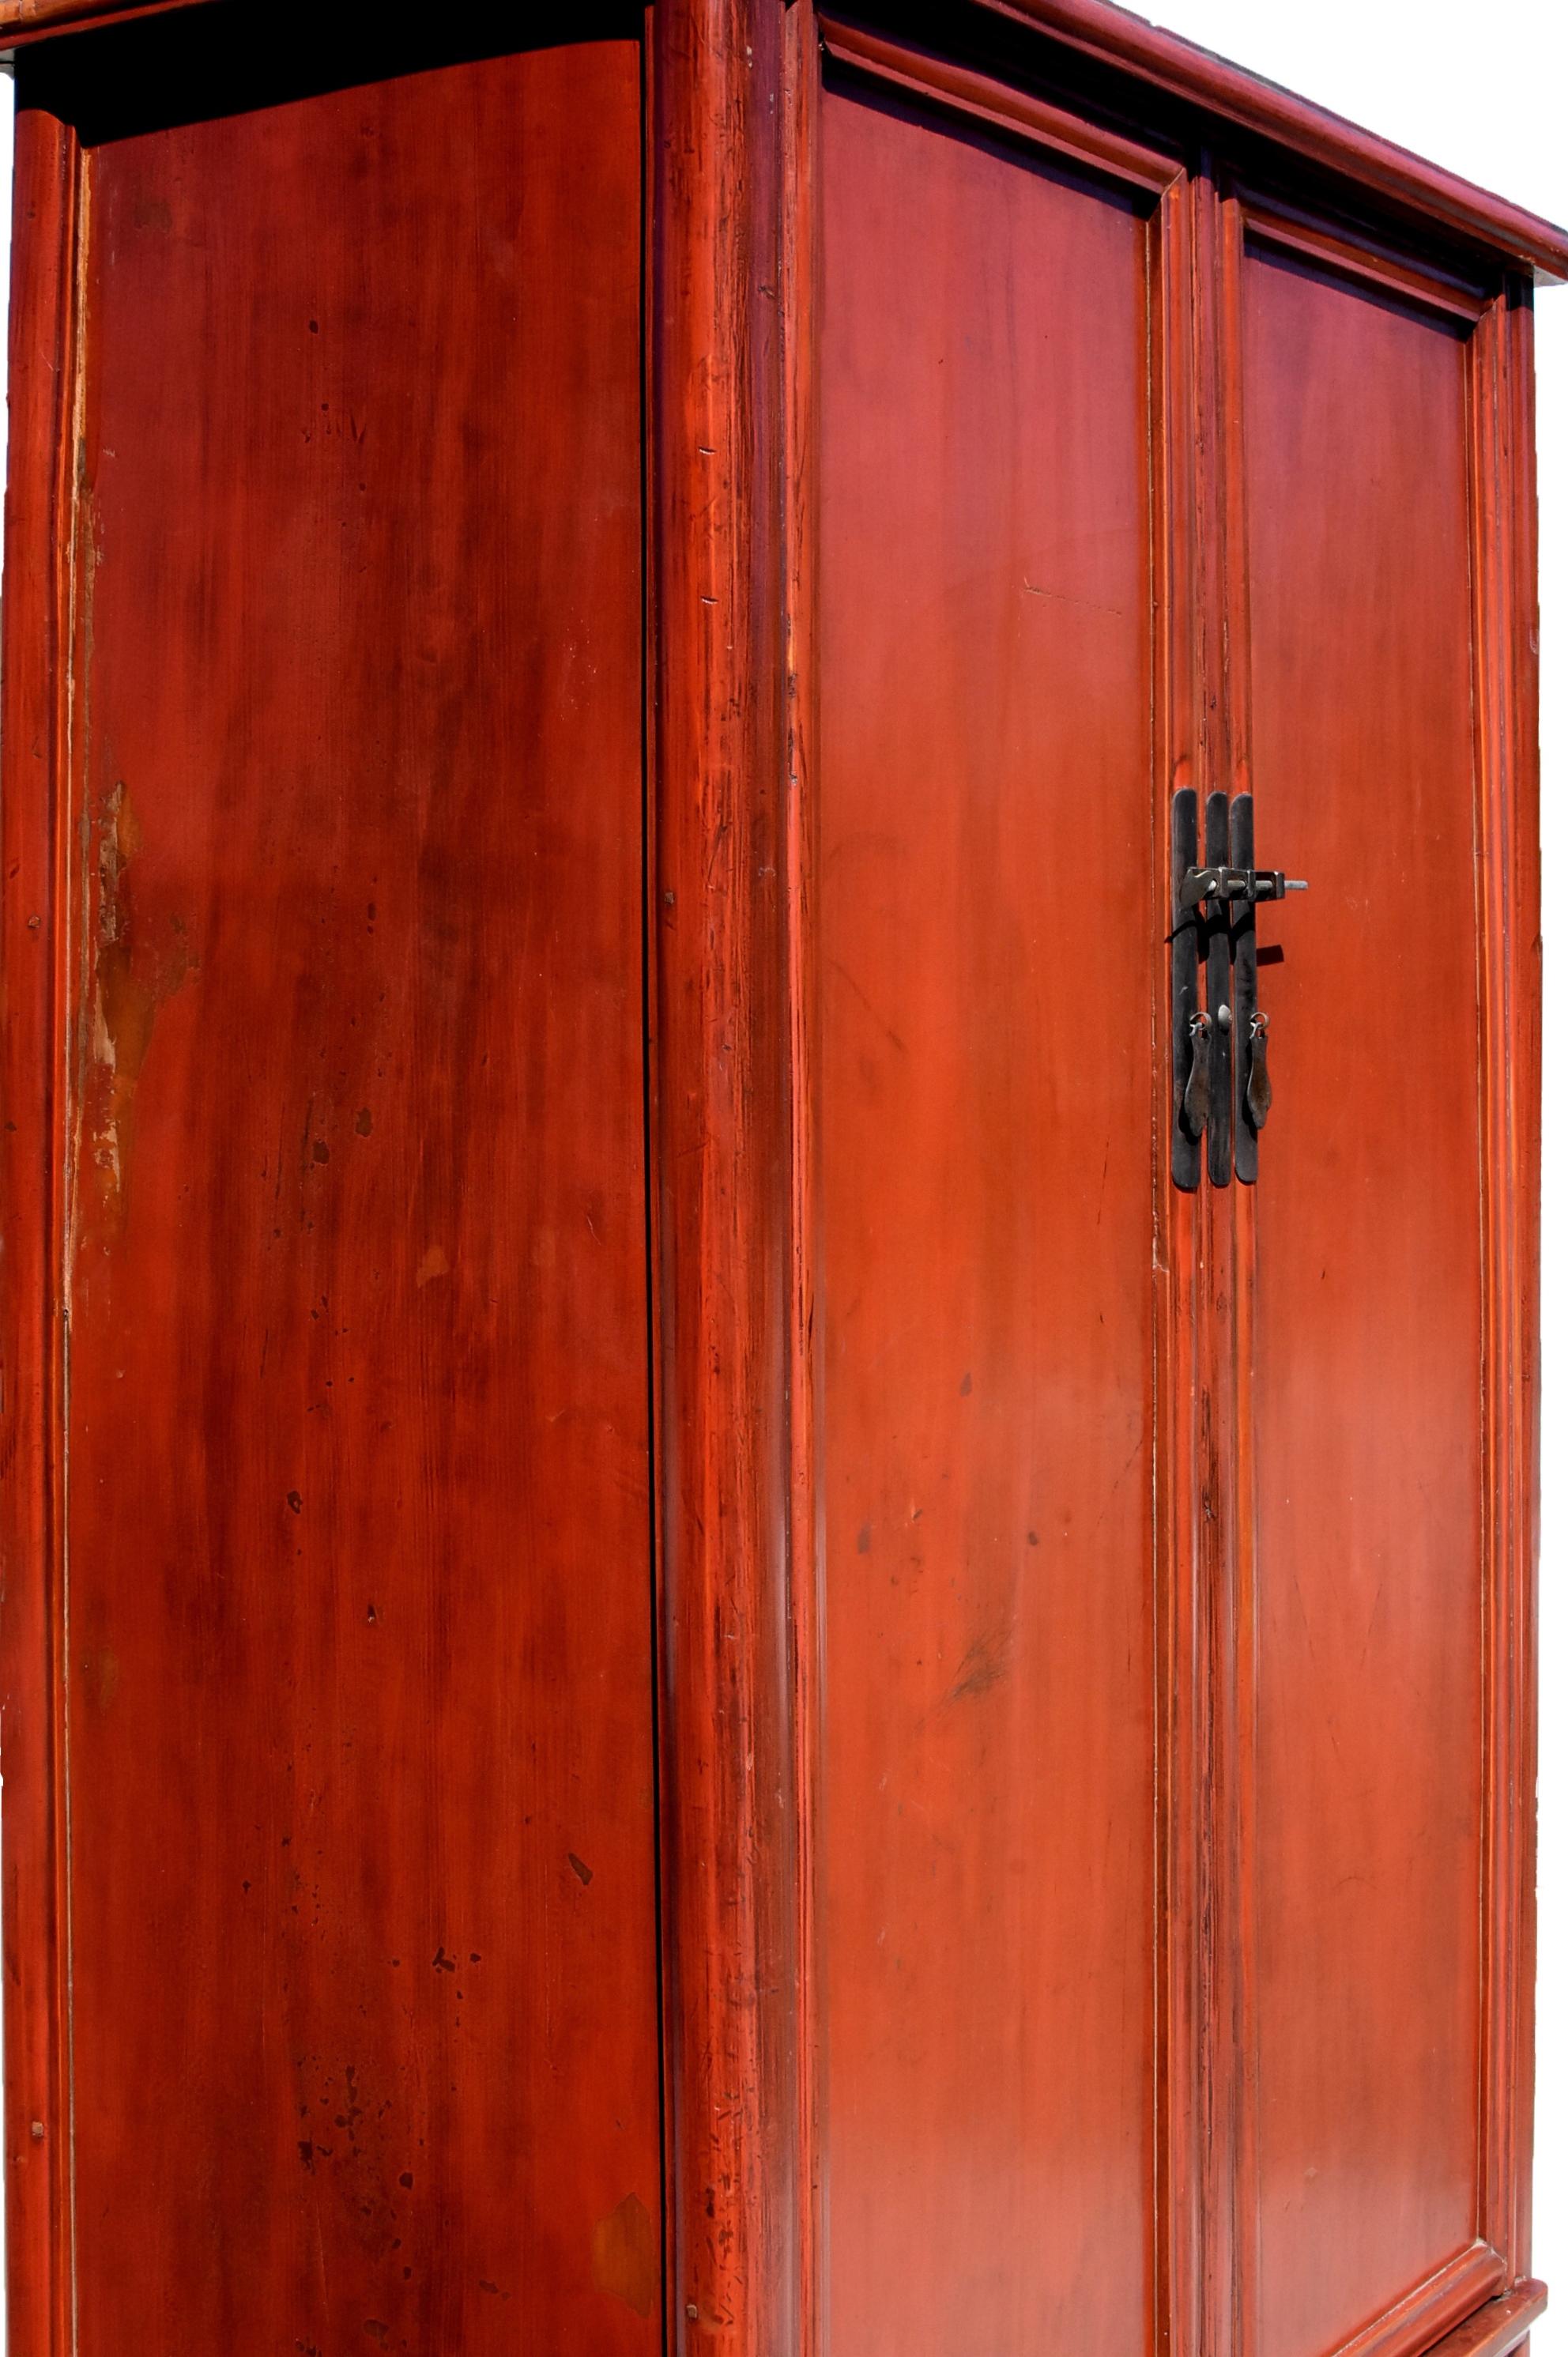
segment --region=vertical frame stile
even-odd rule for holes
[[[655,578],[658,552],[653,490],[656,458],[652,430],[656,393],[653,326],[654,231],[658,181],[653,67],[657,0],[643,0],[639,66],[642,145],[642,185],[640,326],[642,345],[643,709],[642,758],[644,1163],[650,1494],[650,1646],[654,1711],[654,1814],[660,2163],[659,2243],[660,2255],[661,2352],[673,2352],[677,2343],[672,2219],[673,2143],[671,2074],[673,2003],[671,1985],[665,1856],[666,1704],[662,1485],[663,1423],[660,1371],[663,1343],[660,1278],[662,1265],[659,1142],[661,1134],[657,1047],[657,978],[654,958],[659,925],[654,752],[658,716]]]
[[[61,2357],[72,2344],[68,1834],[65,1788],[63,1531],[66,1175],[61,1139],[67,1064],[64,1024],[68,890],[74,511],[73,419],[77,365],[81,158],[74,134],[55,118],[24,108],[16,124],[15,263],[10,328],[10,450],[6,511],[0,791],[0,943],[5,1009],[0,1071],[7,1118],[0,1134],[0,1566],[5,1792],[5,1945],[9,2345],[14,2357]]]
[[[1534,1947],[1535,1631],[1539,1493],[1538,1332],[1541,976],[1531,315],[1529,282],[1511,279],[1476,328],[1470,352],[1477,791],[1477,866],[1480,951],[1482,1171],[1485,1283],[1484,1448],[1490,1512],[1486,1534],[1485,1724],[1487,1819],[1482,1903],[1484,1979],[1478,2238],[1500,2255],[1509,2282],[1529,2277]]]
[[[1510,1372],[1513,1420],[1509,1492],[1514,1518],[1507,1562],[1512,1641],[1509,1669],[1511,1743],[1499,1768],[1510,1797],[1516,1835],[1508,1891],[1514,1972],[1509,2025],[1513,2045],[1506,2092],[1512,2121],[1509,2258],[1517,2279],[1531,2276],[1536,1959],[1536,1795],[1539,1740],[1538,1618],[1540,1504],[1541,1048],[1541,920],[1540,855],[1539,630],[1533,283],[1520,276],[1509,282],[1505,323],[1507,473],[1509,520],[1507,576],[1511,683],[1509,709],[1512,781],[1509,872],[1513,897],[1509,947],[1513,1023],[1506,1064],[1511,1126],[1509,1197],[1518,1318]]]
[[[825,1555],[825,1506],[821,1486],[822,1340],[817,1319],[821,1239],[816,1075],[819,1006],[815,942],[816,829],[814,782],[817,673],[814,635],[817,599],[819,229],[817,163],[822,89],[821,48],[814,0],[789,0],[784,17],[783,99],[784,147],[781,276],[787,492],[784,529],[787,726],[786,840],[786,1003],[788,1006],[790,1124],[789,1609],[795,1819],[798,2083],[798,2357],[820,2357],[823,2341],[822,2118],[824,2097],[816,1836],[822,1772],[822,1582]]]
[[[1498,1428],[1498,1373],[1506,1358],[1507,1302],[1498,1285],[1498,1234],[1494,1178],[1502,1101],[1494,1083],[1502,974],[1497,963],[1508,898],[1497,857],[1499,712],[1496,697],[1501,685],[1499,541],[1500,353],[1495,312],[1482,317],[1470,339],[1466,361],[1470,440],[1470,511],[1476,762],[1475,860],[1480,1060],[1478,1076],[1483,1250],[1483,1357],[1481,1394],[1484,1492],[1493,1507],[1484,1527],[1482,1666],[1486,1814],[1480,1900],[1482,1950],[1477,2236],[1490,2242],[1506,2219],[1509,2158],[1499,2082],[1509,2053],[1507,2003],[1499,1980],[1496,1903],[1508,1846],[1507,1809],[1498,1781],[1505,1727],[1501,1671],[1506,1656],[1500,1622],[1498,1487],[1505,1437]]]
[[[1235,2034],[1237,1830],[1235,1812],[1237,1564],[1235,1292],[1236,1274],[1235,1187],[1211,1183],[1198,1196],[1197,1275],[1197,1652],[1192,1686],[1200,1816],[1197,1913],[1197,2108],[1201,2129],[1203,2219],[1202,2342],[1206,2357],[1232,2357],[1236,2348],[1238,2057]],[[1235,767],[1227,634],[1230,615],[1224,351],[1224,205],[1212,156],[1204,153],[1194,178],[1190,253],[1194,329],[1193,432],[1197,447],[1194,622],[1197,786],[1200,806],[1233,789]]]
[[[1172,1008],[1163,977],[1155,1000],[1156,1148],[1154,1168],[1156,1287],[1155,1477],[1157,1684],[1156,2071],[1155,2160],[1156,2346],[1164,2357],[1197,2357],[1202,2345],[1204,2153],[1198,2107],[1201,2062],[1200,1987],[1202,1724],[1195,1706],[1202,1652],[1197,1599],[1197,1252],[1202,1195],[1167,1184],[1170,1111],[1164,1082],[1174,1055]],[[1160,627],[1155,649],[1154,748],[1155,940],[1170,929],[1171,797],[1196,783],[1196,474],[1193,423],[1192,184],[1183,174],[1167,188],[1149,228],[1153,555]]]
[[[660,0],[651,16],[650,449],[654,938],[651,945],[658,1224],[659,1501],[662,1653],[660,1834],[667,2051],[667,2247],[674,2351],[701,2348],[706,2357],[796,2357],[800,2274],[795,1811],[789,1640],[790,1135],[785,983],[787,868],[783,481],[785,403],[779,295],[783,134],[779,109],[784,12],[778,0]]]
[[[1230,1331],[1234,1432],[1234,1565],[1229,1666],[1230,1811],[1231,1969],[1225,2029],[1232,2075],[1232,2329],[1237,2357],[1251,2357],[1258,2343],[1260,2196],[1256,2132],[1256,1910],[1254,1882],[1258,1622],[1256,1555],[1258,1472],[1252,1410],[1258,1243],[1256,1186],[1238,1185],[1230,1192],[1233,1252]],[[1232,796],[1252,795],[1251,662],[1242,346],[1244,222],[1241,204],[1226,189],[1219,203],[1217,339],[1219,405],[1218,459],[1221,479],[1226,694]],[[1243,1042],[1236,1038],[1237,1102],[1233,1132],[1240,1146],[1244,1123],[1240,1099]]]

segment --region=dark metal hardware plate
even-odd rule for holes
[[[1241,899],[1233,917],[1234,1019],[1237,1105],[1234,1166],[1237,1181],[1254,1184],[1258,1174],[1258,1130],[1261,1125],[1252,1118],[1252,1071],[1258,1015],[1258,971],[1254,909],[1256,895]],[[1230,856],[1233,872],[1251,873],[1253,858],[1253,802],[1250,793],[1234,796],[1230,809]]]
[[[1170,954],[1172,1037],[1171,1170],[1175,1186],[1188,1193],[1197,1188],[1201,1164],[1201,1130],[1191,1126],[1197,1109],[1188,1110],[1187,1096],[1193,1075],[1198,1001],[1198,948],[1200,926],[1197,909],[1181,903],[1182,882],[1197,859],[1197,797],[1194,791],[1183,788],[1173,796],[1171,825],[1172,868]]]
[[[1212,915],[1202,922],[1206,940],[1206,1006],[1213,1028],[1209,1057],[1209,1107],[1207,1131],[1208,1176],[1213,1186],[1229,1186],[1231,1173],[1232,1076],[1230,989],[1230,929],[1223,900],[1230,896],[1219,891],[1208,896],[1219,903]],[[1229,857],[1229,801],[1223,792],[1214,791],[1206,800],[1204,856],[1208,866],[1200,872],[1223,877],[1232,873],[1225,865]]]
[[[1254,866],[1253,805],[1251,794],[1209,793],[1203,803],[1202,865],[1198,864],[1198,796],[1186,788],[1173,797],[1171,841],[1172,1178],[1184,1192],[1195,1189],[1206,1160],[1211,1184],[1256,1183],[1260,1138],[1273,1102],[1268,1062],[1269,1018],[1259,1007],[1255,907],[1306,888],[1305,881]]]

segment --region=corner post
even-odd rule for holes
[[[797,2331],[800,2262],[794,1833],[788,1616],[790,1132],[787,1022],[784,382],[780,334],[783,0],[653,0],[650,26],[651,1125],[661,1675],[661,1838],[665,1970],[669,2348],[719,2357],[791,2357]]]

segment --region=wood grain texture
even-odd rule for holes
[[[1031,2352],[1045,2342],[1147,2347],[1153,2330],[1155,1757],[1151,1169],[1153,784],[1148,222],[1133,204],[918,112],[830,81],[824,99],[819,792],[824,1565],[822,1873],[827,2328],[832,2347],[925,2357]]]
[[[671,2344],[728,2357],[789,2357],[800,2299],[796,1823],[789,1629],[791,1125],[787,1068],[783,383],[780,341],[780,12],[740,0],[673,0],[652,16],[652,477],[654,487],[654,962],[664,1731]]]
[[[825,2327],[822,2157],[824,1965],[819,1861],[822,1810],[822,1645],[825,1531],[822,1479],[823,1331],[819,1313],[822,1273],[821,1158],[815,1071],[822,1005],[818,906],[821,851],[816,782],[820,712],[817,649],[821,538],[820,400],[822,27],[810,0],[797,0],[788,15],[782,63],[785,205],[781,225],[780,286],[784,361],[785,503],[784,530],[787,792],[785,838],[787,903],[786,976],[790,1099],[789,1628],[794,1791],[799,2158],[797,2175],[799,2305],[795,2357],[821,2357]]]
[[[67,1659],[75,2332],[91,2348],[173,2335],[209,2348],[515,2346],[518,2326],[605,2351],[651,2351],[661,2332],[642,1017],[640,221],[639,51],[632,38],[551,48],[109,142],[86,160],[80,391],[69,901],[42,943],[69,941],[69,1092],[47,1135],[68,1176],[69,1472],[58,1629]],[[35,795],[26,736],[8,739],[7,809]]]

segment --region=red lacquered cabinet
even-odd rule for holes
[[[296,24],[254,0],[0,0],[19,98],[0,783],[5,1924],[11,2357],[1504,2357],[1544,2304],[1530,2264],[1540,1015],[1530,300],[1568,268],[1564,234],[1096,0],[667,0]]]

